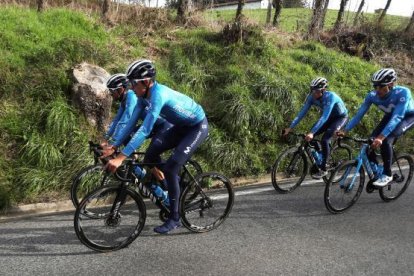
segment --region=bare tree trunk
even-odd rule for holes
[[[323,30],[325,22],[326,15],[328,6],[329,4],[329,0],[325,0],[325,4],[324,5],[322,14],[320,18],[320,29]]]
[[[187,20],[187,12],[188,0],[178,0],[177,16],[177,20],[182,23],[185,23]]]
[[[341,0],[340,7],[338,14],[337,19],[335,23],[334,28],[335,30],[339,30],[341,28],[343,17],[345,10],[346,5],[348,1],[349,0]]]
[[[315,0],[315,7],[313,11],[313,16],[312,16],[310,24],[309,23],[308,33],[306,37],[307,39],[311,38],[315,38],[317,34],[321,29],[321,18],[323,14],[323,8],[326,3],[327,0]]]
[[[360,16],[363,8],[365,4],[365,0],[362,0],[357,11],[356,15],[355,15],[353,24],[354,26],[357,25]]]
[[[414,31],[414,10],[413,13],[409,23],[405,29],[405,33],[409,33],[413,31]]]
[[[106,19],[107,19],[107,14],[109,10],[110,0],[103,0],[102,9],[102,17]]]
[[[267,14],[266,19],[266,25],[269,26],[270,24],[272,9],[272,4],[271,0],[268,0]]]
[[[392,0],[388,0],[385,7],[382,12],[378,20],[378,23],[376,24],[381,25],[383,21],[383,19],[384,19],[388,9],[390,5]]]
[[[160,1],[156,0],[156,8],[158,8],[159,2]]]
[[[44,9],[44,0],[37,0],[37,12],[42,12]]]
[[[238,5],[236,13],[235,21],[238,22],[240,21],[242,16],[242,12],[245,2],[245,0],[239,0],[238,3]]]
[[[273,26],[276,27],[277,27],[279,23],[280,15],[283,5],[283,0],[274,0],[275,8],[275,12],[273,22]]]

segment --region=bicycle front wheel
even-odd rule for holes
[[[283,194],[292,192],[301,184],[305,177],[308,169],[308,163],[305,155],[299,151],[297,147],[292,147],[287,150],[280,155],[273,166],[271,176],[272,184],[276,191]]]
[[[131,243],[138,237],[144,226],[146,218],[146,208],[142,199],[134,190],[127,188],[121,188],[121,186],[105,186],[94,191],[85,197],[81,202],[75,213],[74,224],[76,235],[83,244],[92,249],[99,252],[105,252],[117,250],[125,247]],[[125,198],[116,200],[117,196],[121,189],[125,189],[126,194]],[[92,212],[94,216],[87,215]]]
[[[395,158],[391,168],[393,180],[390,184],[380,189],[379,192],[381,199],[387,202],[394,200],[401,196],[405,191],[408,187],[411,181],[413,176],[414,164],[413,158],[408,154],[404,154]]]
[[[83,197],[100,186],[107,185],[113,182],[114,176],[106,174],[103,170],[103,164],[97,164],[95,165],[91,165],[81,170],[73,179],[70,192],[71,199],[74,206],[76,209],[79,205],[80,200],[81,201]]]
[[[224,176],[217,173],[205,173],[196,177],[194,181],[187,186],[182,192],[180,202],[180,212],[183,225],[192,232],[208,232],[218,227],[228,216],[231,211],[234,201],[234,193],[232,185],[229,179]]]
[[[327,167],[328,171],[333,172],[339,166],[345,162],[351,160],[352,158],[352,148],[348,145],[342,143],[341,146],[336,146],[331,150],[330,155],[327,161]],[[337,173],[336,177],[332,180],[335,182],[340,181],[343,175]],[[323,179],[327,184],[328,182],[330,177],[324,177]]]
[[[329,212],[336,214],[341,213],[350,208],[358,199],[364,187],[365,175],[362,165],[357,172],[357,166],[358,162],[356,160],[352,160],[344,163],[339,166],[332,174],[325,188],[324,199],[325,205]],[[341,176],[339,181],[334,181],[335,179],[339,179],[337,175]]]

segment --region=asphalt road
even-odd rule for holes
[[[276,193],[270,184],[236,189],[236,200],[230,217],[216,230],[202,234],[192,234],[184,228],[165,236],[155,234],[152,229],[160,223],[156,209],[148,210],[146,225],[140,236],[127,248],[111,253],[96,253],[81,244],[74,233],[72,212],[62,214],[28,218],[14,221],[0,223],[0,275],[185,275],[389,275],[414,275],[414,187],[410,186],[405,194],[395,202],[385,203],[379,197],[378,193],[368,194],[364,191],[357,204],[344,214],[332,215],[325,208],[323,201],[324,186],[320,184],[302,186],[291,194],[284,195]]]

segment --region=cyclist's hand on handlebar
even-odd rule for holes
[[[102,156],[101,154],[100,159],[103,159],[111,155],[115,152],[115,148],[114,150],[112,147],[109,147],[105,148],[102,152]]]
[[[285,137],[290,133],[292,129],[290,128],[286,128],[282,131],[282,135]]]
[[[109,145],[107,140],[103,140],[100,144],[101,147],[104,148],[108,146]]]
[[[346,132],[344,131],[339,130],[335,132],[335,135],[338,137],[345,137],[346,136]]]
[[[383,141],[385,137],[384,138],[381,134],[380,136],[376,137],[373,141],[371,145],[371,148],[375,149],[379,148],[382,144]]]
[[[107,164],[105,165],[104,170],[106,170],[112,173],[116,173],[115,172],[119,166],[121,166],[122,163],[126,158],[127,157],[122,154],[121,154],[116,157],[116,158],[109,160]]]
[[[157,167],[153,167],[151,170],[152,173],[158,181],[161,181],[165,179],[163,172],[159,169]]]
[[[305,136],[305,140],[308,142],[312,141],[314,137],[314,134],[313,133],[309,133]]]

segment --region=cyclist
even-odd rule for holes
[[[107,81],[106,85],[114,101],[118,100],[121,103],[117,113],[104,136],[101,146],[106,147],[111,139],[115,136],[120,133],[130,119],[137,103],[137,98],[135,94],[132,90],[127,89],[128,84],[128,80],[125,74],[119,74],[119,73],[111,76]]]
[[[322,161],[318,172],[313,176],[318,179],[319,179],[327,175],[327,171],[326,164],[330,151],[329,143],[334,133],[343,127],[347,120],[348,112],[342,99],[335,93],[331,91],[327,91],[328,85],[328,80],[322,77],[317,77],[310,82],[310,93],[307,97],[304,106],[288,128],[284,129],[283,135],[287,136],[295,126],[299,124],[310,108],[313,104],[322,111],[322,115],[319,119],[313,126],[305,138],[309,143],[314,137],[322,133],[324,133],[321,140],[322,148]],[[319,146],[320,145],[316,145],[318,150]]]
[[[414,103],[411,95],[411,91],[406,87],[396,85],[397,75],[394,69],[390,68],[383,68],[373,74],[371,79],[374,90],[368,93],[363,103],[355,115],[345,128],[343,132],[338,132],[338,135],[344,135],[357,125],[373,103],[376,106],[385,113],[381,121],[373,131],[371,135],[373,142],[371,146],[374,149],[381,147],[381,154],[384,164],[384,169],[383,173],[377,180],[372,183],[376,186],[383,187],[392,181],[391,167],[393,156],[393,151],[392,147],[397,138],[404,134],[407,130],[413,127],[414,123]],[[370,161],[378,164],[373,150],[369,155]]]
[[[189,97],[160,84],[155,80],[156,76],[156,69],[153,63],[149,60],[135,60],[128,66],[126,75],[130,82],[134,91],[138,97],[143,99],[148,110],[143,123],[123,150],[113,159],[108,162],[107,169],[113,173],[133,151],[141,146],[144,140],[150,133],[157,118],[161,116],[174,125],[162,134],[160,138],[154,139],[147,150],[144,161],[146,162],[157,163],[161,162],[160,154],[170,149],[174,149],[171,155],[166,162],[162,172],[156,167],[153,168],[153,174],[159,179],[163,179],[165,173],[165,179],[167,183],[168,187],[170,206],[170,216],[165,223],[160,226],[154,228],[154,232],[165,234],[176,228],[181,226],[178,208],[179,204],[180,190],[178,173],[183,164],[188,160],[196,149],[206,138],[208,134],[208,123],[203,108]]]

